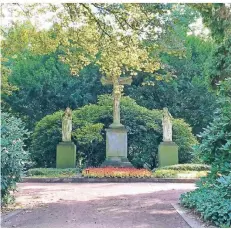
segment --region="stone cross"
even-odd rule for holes
[[[122,85],[130,85],[132,81],[132,77],[127,77],[112,79],[106,79],[104,76],[101,80],[102,84],[105,85],[112,84],[113,86],[113,122],[110,126],[110,127],[115,128],[123,127],[123,126],[120,122],[120,102],[121,96],[123,89],[124,86]]]

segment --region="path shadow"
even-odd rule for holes
[[[179,194],[185,192],[185,190],[169,190],[167,191],[160,191],[149,193],[130,195],[122,195],[106,197],[101,196],[96,199],[84,201],[78,200],[60,200],[55,203],[49,203],[43,207],[38,207],[29,212],[21,213],[2,224],[3,227],[15,227],[22,228],[20,227],[45,228],[45,227],[52,228],[60,227],[69,228],[75,227],[78,228],[94,228],[98,227],[105,228],[152,228],[188,228],[189,226],[175,210],[171,204],[173,202],[178,202]]]

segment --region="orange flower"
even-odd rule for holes
[[[106,167],[102,168],[88,168],[82,171],[83,176],[92,177],[139,177],[137,178],[151,177],[152,173],[146,169],[127,168],[111,167]]]

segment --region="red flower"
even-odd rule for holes
[[[139,178],[146,177],[151,177],[152,173],[146,169],[127,168],[109,167],[106,167],[102,168],[88,168],[82,171],[83,176],[94,177],[141,177]]]

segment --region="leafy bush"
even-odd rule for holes
[[[76,175],[79,170],[74,168],[65,169],[47,168],[35,168],[33,169],[29,169],[27,172],[27,176],[38,177],[71,177]]]
[[[145,165],[152,169],[157,166],[157,154],[158,146],[162,140],[162,127],[161,125],[162,111],[156,110],[149,110],[136,104],[134,100],[128,97],[123,97],[121,103],[121,121],[128,130],[128,157],[135,167],[141,168]],[[79,109],[73,111],[73,126],[72,139],[77,147],[77,164],[83,160],[85,167],[94,166],[98,166],[104,161],[106,153],[105,128],[109,126],[112,122],[112,97],[108,95],[104,95],[99,97],[98,103],[87,105]],[[53,114],[47,116],[37,123],[33,136],[31,151],[33,159],[39,167],[55,167],[56,146],[61,140],[61,120],[62,110]],[[179,147],[179,157],[181,163],[190,161],[192,157],[191,148],[196,142],[196,138],[192,135],[190,126],[180,119],[173,119],[173,139]]]
[[[194,171],[180,170],[162,169],[158,169],[153,173],[153,177],[160,178],[197,178],[202,177],[207,175],[207,171]]]
[[[204,163],[212,165],[210,177],[216,179],[218,176],[218,174],[226,175],[230,172],[227,168],[226,164],[231,162],[231,106],[231,102],[229,98],[223,98],[220,102],[220,106],[223,107],[216,110],[215,115],[214,121],[208,126],[200,136],[202,140],[201,144],[195,148],[195,153]]]
[[[23,124],[21,120],[11,116],[7,113],[2,113],[1,126],[1,201],[3,206],[14,200],[10,194],[10,191],[14,191],[16,188],[16,182],[20,181],[22,171],[27,159],[28,154],[23,148],[24,144],[23,141],[28,138],[29,132],[25,130]]]
[[[229,228],[231,225],[231,173],[227,176],[222,176],[217,179],[215,183],[203,183],[199,184],[199,188],[191,192],[186,193],[181,196],[181,202],[183,206],[194,209],[201,214],[204,220],[208,220],[213,222],[216,226]]]
[[[212,221],[216,226],[223,227],[231,227],[231,154],[231,106],[230,99],[226,98],[222,98],[220,102],[222,108],[216,110],[214,120],[205,130],[201,135],[202,141],[200,145],[195,148],[195,153],[201,158],[203,162],[211,164],[211,169],[207,177],[201,178],[200,182],[197,184],[199,188],[194,191],[181,195],[181,203],[185,206],[194,209],[202,215],[204,219]]]
[[[130,177],[135,177],[140,178],[151,177],[152,173],[149,170],[145,169],[126,168],[104,167],[106,168],[89,168],[85,169],[82,171],[82,175],[88,177],[117,177],[121,178]]]
[[[184,170],[191,171],[203,171],[210,170],[211,166],[204,164],[175,164],[177,165],[165,166],[160,169],[167,170],[179,170],[186,171]]]
[[[32,135],[32,146],[30,150],[31,154],[31,159],[37,163],[35,164],[39,167],[55,167],[56,155],[56,147],[61,140],[62,130],[62,114],[64,114],[60,111],[61,112],[57,112],[52,115],[48,115],[39,122],[38,122]]]

